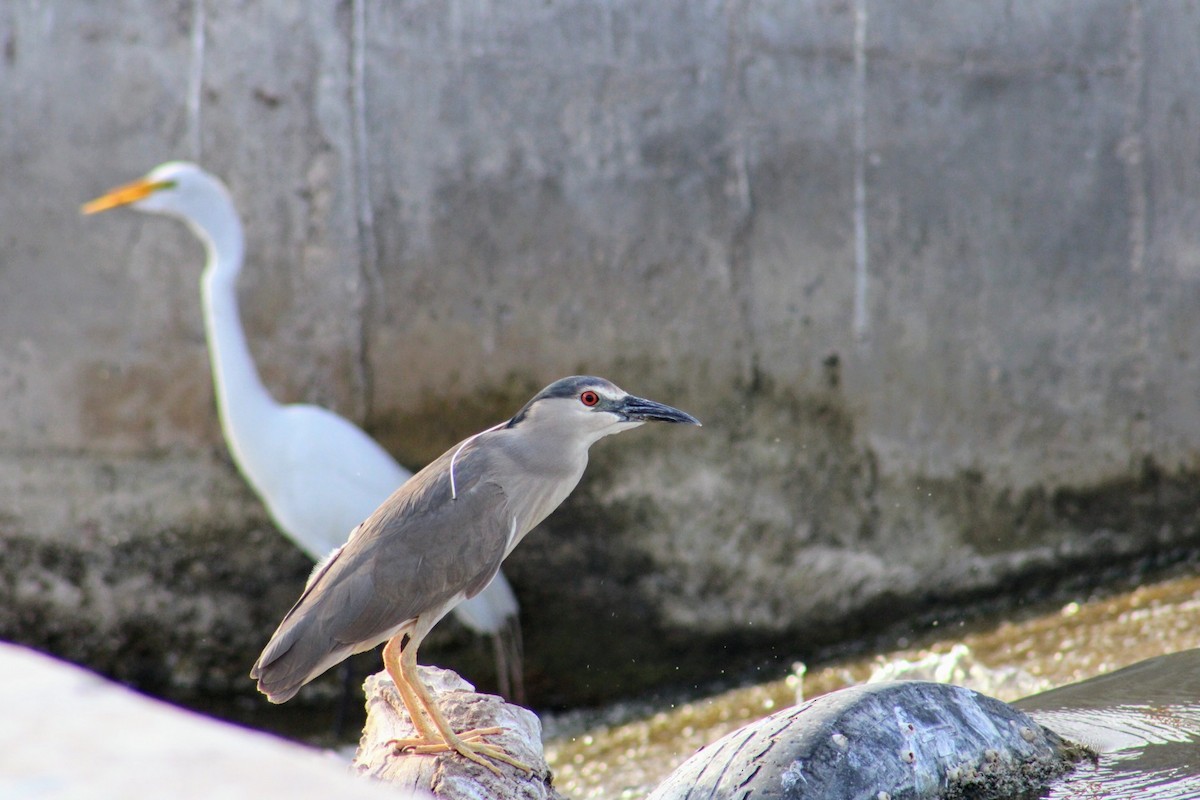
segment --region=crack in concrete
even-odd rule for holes
[[[859,342],[867,341],[869,333],[869,320],[867,312],[867,287],[869,275],[869,257],[867,233],[865,170],[867,156],[865,126],[866,82],[866,28],[868,16],[864,0],[856,0],[854,18],[853,160],[854,286],[852,320],[853,337]]]
[[[1129,445],[1131,461],[1135,463],[1152,449],[1151,410],[1145,406],[1150,368],[1147,362],[1147,354],[1151,346],[1153,322],[1146,309],[1155,307],[1150,301],[1153,290],[1146,276],[1147,225],[1148,205],[1144,126],[1145,86],[1143,38],[1144,24],[1141,4],[1135,0],[1129,4],[1125,42],[1121,54],[1125,69],[1122,135],[1116,154],[1123,167],[1128,195],[1128,265],[1132,298],[1135,304],[1135,333],[1132,390],[1139,399],[1137,411],[1129,423]]]
[[[729,165],[732,169],[732,186],[726,183],[726,192],[732,195],[735,206],[729,247],[728,264],[731,289],[744,339],[743,379],[750,388],[757,388],[761,382],[759,354],[753,320],[752,263],[750,251],[756,211],[751,183],[748,149],[745,133],[740,126],[735,129],[730,144]],[[744,74],[745,62],[739,59],[736,34],[728,29],[727,57],[729,64],[728,77],[723,92],[725,109],[745,106]],[[735,11],[729,17],[730,27],[741,11]]]
[[[1130,271],[1134,274],[1143,273],[1145,268],[1147,197],[1146,189],[1145,148],[1143,129],[1144,82],[1143,23],[1140,3],[1134,2],[1129,5],[1129,21],[1124,55],[1126,63],[1125,86],[1127,103],[1123,123],[1123,135],[1118,150],[1118,155],[1125,168],[1130,194],[1129,245]]]
[[[203,80],[206,42],[205,34],[206,18],[205,0],[194,0],[192,9],[191,46],[186,103],[188,151],[192,160],[198,163],[202,162],[202,130],[201,121]]]
[[[369,140],[366,115],[366,13],[365,0],[353,0],[351,7],[352,15],[350,53],[351,104],[353,139],[352,151],[358,245],[360,260],[360,279],[355,312],[359,323],[359,337],[356,370],[361,397],[358,410],[360,420],[366,421],[372,413],[373,385],[369,354],[370,347],[369,327],[374,317],[375,303],[383,301],[382,280],[379,270],[376,250],[375,225],[371,201],[369,159]]]

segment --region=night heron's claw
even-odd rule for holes
[[[494,745],[483,743],[476,743],[471,748],[476,756],[466,756],[490,768],[494,773],[499,774],[499,770],[494,765],[484,761],[478,757],[482,756],[508,764],[524,772],[529,776],[533,776],[534,772],[532,767],[513,757],[501,748]]]
[[[432,737],[416,737],[412,738],[394,738],[386,742],[398,752],[410,752],[422,754],[440,753],[453,749],[451,745]],[[500,733],[502,729],[498,727],[476,729],[457,734],[461,740],[468,743],[480,741],[484,736]]]
[[[500,733],[504,730],[500,726],[466,731],[453,735],[449,741],[426,738],[391,739],[386,744],[394,747],[396,753],[409,753],[421,755],[433,755],[453,751],[464,757],[485,767],[498,776],[502,774],[497,766],[486,759],[503,762],[532,775],[534,771],[531,767],[514,758],[501,748],[483,741],[484,737]]]

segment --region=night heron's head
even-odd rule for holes
[[[522,428],[579,440],[585,447],[605,436],[633,428],[647,421],[657,421],[701,425],[696,418],[676,408],[630,394],[606,379],[592,376],[572,376],[554,382],[535,395],[509,423],[509,428]]]

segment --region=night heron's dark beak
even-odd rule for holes
[[[654,401],[629,395],[619,402],[612,411],[623,416],[629,421],[661,421],[675,423],[684,423],[699,426],[702,425],[696,418],[676,408]]]

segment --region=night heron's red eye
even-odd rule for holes
[[[599,396],[595,391],[587,390],[580,394],[580,400],[585,406],[592,407],[596,405],[599,401]]]

